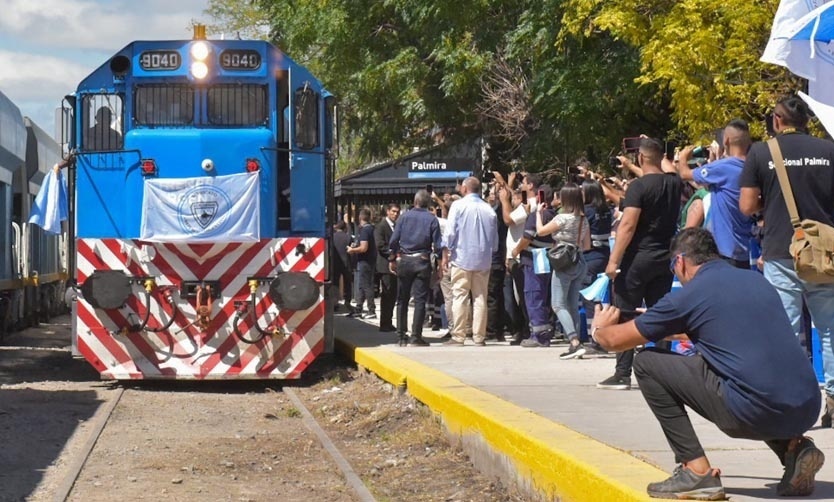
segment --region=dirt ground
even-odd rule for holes
[[[245,501],[278,500],[348,501],[359,500],[282,389],[284,382],[148,382],[128,385],[72,490],[69,501],[91,501],[121,499],[202,501]],[[290,384],[378,501],[523,501],[477,472],[457,446],[448,444],[437,418],[410,397],[394,392],[391,386],[331,356],[312,365],[302,381]],[[69,475],[106,404],[117,396],[119,386],[98,381],[85,362],[70,358],[68,318],[7,338],[0,350],[0,467],[0,501],[52,500]]]

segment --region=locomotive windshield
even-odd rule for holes
[[[208,119],[210,124],[214,125],[237,126],[258,126],[267,125],[269,113],[268,107],[267,86],[261,85],[216,85],[208,89]]]
[[[182,126],[194,124],[194,89],[186,85],[167,85],[145,85],[136,87],[135,98],[134,120],[137,125],[154,126]]]

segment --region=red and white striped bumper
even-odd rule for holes
[[[280,311],[267,294],[268,285],[261,285],[256,292],[255,316],[260,327],[272,326],[286,336],[265,336],[255,343],[244,343],[234,332],[233,320],[236,313],[236,304],[252,299],[247,277],[273,277],[282,272],[305,272],[320,284],[324,279],[326,240],[319,238],[263,239],[257,243],[189,244],[153,243],[120,239],[77,239],[77,278],[80,285],[96,270],[119,270],[137,279],[124,306],[118,309],[97,309],[81,296],[77,300],[76,337],[77,350],[98,370],[104,379],[217,379],[296,378],[324,350],[325,292],[319,286],[319,297],[313,306],[303,311]],[[180,291],[183,282],[218,281],[220,290],[205,323],[198,323],[196,298],[182,298]],[[126,327],[138,324],[150,310],[149,328],[160,328],[174,315],[174,321],[169,329],[157,333],[146,330],[131,333]],[[247,339],[257,339],[260,335],[248,315],[239,320],[238,329]],[[139,277],[154,278],[150,305],[146,305],[145,290]],[[162,298],[166,288],[176,290],[173,294],[175,309]]]

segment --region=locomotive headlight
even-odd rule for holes
[[[200,80],[206,77],[208,73],[208,68],[205,62],[197,62],[192,63],[191,68],[191,73],[195,78]]]
[[[199,41],[192,44],[190,50],[191,55],[195,60],[200,61],[205,61],[209,54],[209,48],[207,43]]]

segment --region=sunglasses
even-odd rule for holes
[[[681,253],[676,255],[670,260],[670,264],[669,268],[672,273],[674,273],[674,269],[678,259],[683,257],[687,254],[683,253]]]

